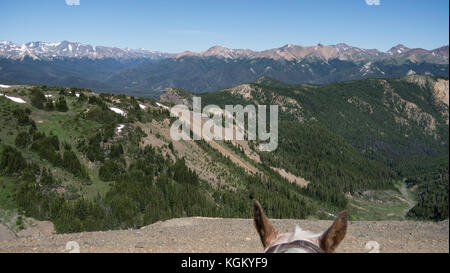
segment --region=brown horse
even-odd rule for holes
[[[314,234],[310,232],[301,230],[298,226],[295,227],[295,231],[291,233],[278,233],[274,228],[265,214],[261,206],[257,200],[253,200],[254,212],[254,224],[266,253],[333,253],[344,238],[346,234],[347,228],[348,212],[346,211],[341,212],[330,227],[326,231],[321,234]]]

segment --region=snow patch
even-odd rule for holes
[[[8,96],[3,94],[0,94],[0,96],[3,96],[8,99],[17,103],[21,103],[22,104],[27,102],[23,100],[23,99],[15,97]]]
[[[125,126],[124,124],[119,124],[117,128],[116,127],[118,134],[120,134],[122,130]]]
[[[9,88],[12,86],[0,84],[0,88]]]
[[[109,107],[110,110],[114,112],[123,116],[127,115],[126,114],[124,111],[118,108],[113,107]]]
[[[165,109],[170,110],[170,108],[164,105],[157,102],[156,101],[156,105]]]
[[[139,104],[139,107],[143,110],[145,110],[147,107],[145,105],[141,104]]]
[[[417,74],[416,73],[415,71],[410,69],[407,73],[408,76],[413,75]]]

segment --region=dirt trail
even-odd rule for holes
[[[263,250],[251,219],[239,219],[205,218],[194,217],[174,219],[158,223],[136,230],[93,232],[20,238],[0,242],[0,252],[66,252],[65,247],[70,240],[79,243],[80,252],[184,252],[243,253],[262,253]],[[365,244],[370,241],[376,241],[380,246],[380,252],[449,252],[449,228],[448,220],[440,223],[401,221],[367,221],[349,222],[348,233],[336,252],[365,252]],[[292,231],[296,222],[301,228],[315,232],[320,233],[331,225],[331,221],[289,220],[273,220],[274,227],[281,232]]]
[[[410,210],[416,205],[416,202],[410,199],[407,187],[405,183],[404,182],[400,190],[405,199],[408,203],[409,204],[408,208],[406,208],[403,212],[403,218],[406,219],[406,215],[409,211]]]
[[[293,174],[281,168],[270,167],[275,171],[278,172],[281,176],[285,178],[292,183],[296,183],[298,186],[303,187],[307,187],[309,183],[310,182],[301,177],[296,176]]]
[[[255,174],[259,173],[259,172],[254,166],[249,163],[246,162],[216,142],[214,141],[208,141],[211,147],[217,150],[223,155],[230,158],[231,161],[247,170],[249,172]]]

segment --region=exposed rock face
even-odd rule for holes
[[[437,123],[434,117],[430,114],[421,109],[418,105],[404,99],[398,94],[394,90],[387,81],[381,79],[380,83],[381,82],[384,87],[384,105],[392,110],[396,122],[400,125],[406,126],[410,124],[409,121],[411,121],[415,123],[419,126],[423,128],[425,134],[438,138],[436,130]],[[422,84],[420,80],[418,84]],[[423,78],[418,78],[421,80]]]
[[[373,114],[373,108],[370,104],[363,100],[358,97],[354,96],[352,97],[347,99],[347,102],[353,104],[355,104],[358,108],[364,112],[371,114]]]
[[[237,86],[230,89],[228,90],[232,93],[231,94],[240,96],[245,99],[247,100],[251,100],[252,98],[252,92],[257,91],[249,84],[244,84]]]
[[[434,85],[435,94],[434,94],[436,99],[443,102],[444,103],[448,106],[449,106],[449,81],[447,80],[442,79],[438,79]]]
[[[163,90],[163,92],[160,97],[160,101],[172,103],[176,105],[180,105],[178,104],[189,106],[187,107],[192,107],[192,94],[188,91],[183,90],[174,88],[167,88]]]
[[[442,118],[443,118],[448,126],[449,122],[449,80],[441,79],[435,79],[422,75],[413,75],[406,77],[406,80],[410,82],[415,83],[423,88],[429,87],[434,91],[433,96],[435,100],[436,105],[440,110]]]
[[[434,85],[434,96],[440,110],[442,118],[443,118],[448,126],[449,123],[449,81],[447,80],[442,79],[438,79]]]

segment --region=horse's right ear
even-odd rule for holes
[[[319,245],[325,252],[330,253],[335,252],[337,247],[344,238],[347,232],[348,212],[346,209],[345,211],[341,212],[330,227],[320,236],[319,241]]]
[[[272,240],[276,238],[277,234],[277,233],[273,227],[269,220],[265,214],[260,204],[257,200],[253,199],[254,215],[254,225],[259,235],[264,248],[267,248]]]

